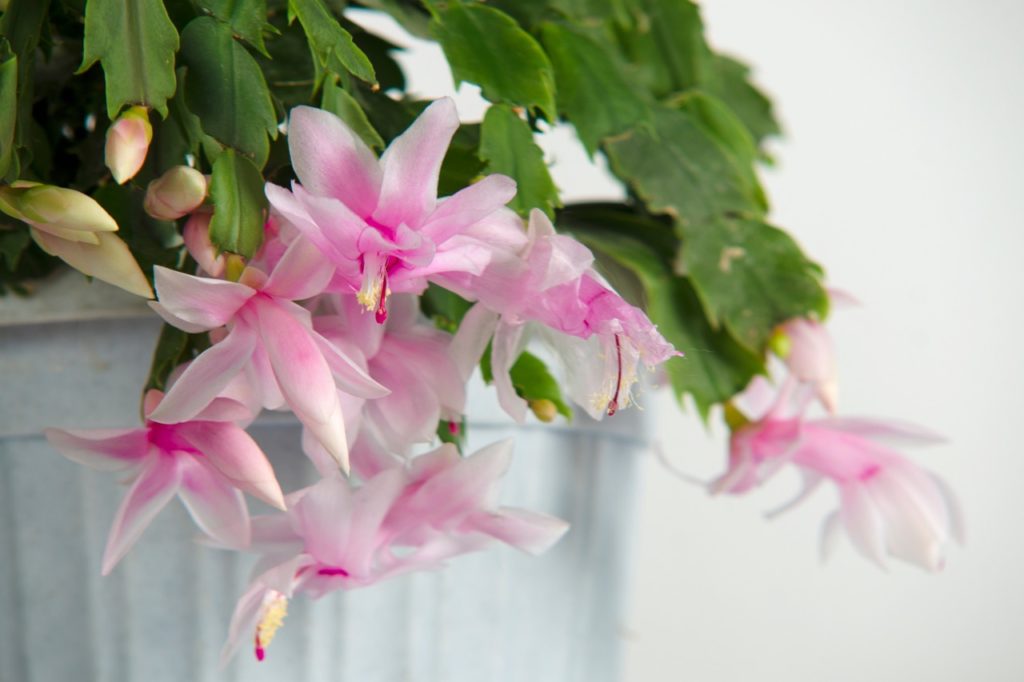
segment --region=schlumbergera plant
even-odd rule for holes
[[[687,0],[110,0],[6,0],[0,23],[0,227],[0,287],[23,295],[60,262],[145,298],[165,322],[143,397],[144,425],[134,430],[48,431],[50,442],[70,459],[98,469],[127,472],[130,484],[109,536],[101,571],[110,572],[175,494],[213,544],[262,556],[233,617],[225,654],[250,641],[261,660],[292,596],[363,587],[500,541],[530,552],[544,551],[566,531],[566,523],[536,512],[497,506],[496,487],[510,460],[509,442],[462,454],[467,380],[478,366],[513,419],[570,419],[570,401],[597,420],[629,406],[640,371],[661,367],[679,399],[688,395],[704,420],[722,413],[732,433],[727,472],[707,486],[714,492],[744,493],[789,466],[804,474],[808,492],[825,480],[836,485],[841,505],[826,525],[828,539],[844,528],[857,550],[882,565],[889,554],[934,570],[942,566],[945,541],[962,533],[957,508],[945,485],[889,447],[887,441],[933,441],[934,433],[902,423],[837,416],[835,361],[823,324],[831,304],[821,270],[784,231],[767,223],[768,204],[757,177],[766,139],[780,132],[768,100],[750,81],[747,67],[707,45],[697,6]],[[456,80],[477,84],[490,104],[481,122],[460,123],[453,102],[410,99],[393,44],[357,25],[349,8],[388,13],[412,34],[440,42]],[[536,140],[561,121],[572,125],[589,155],[602,155],[629,198],[617,203],[563,204]],[[301,446],[322,478],[303,490],[283,491],[266,456],[245,429],[263,409],[292,411],[305,428]],[[280,511],[250,517],[244,492]],[[546,347],[548,362],[524,349],[530,341]],[[413,445],[439,442],[439,448],[413,456]],[[815,404],[826,416],[807,417]]]

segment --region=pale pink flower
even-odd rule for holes
[[[123,184],[136,175],[144,164],[152,137],[152,127],[149,121],[147,108],[142,106],[133,106],[120,115],[108,128],[105,145],[105,162],[117,184]]]
[[[193,419],[243,368],[257,389],[265,406],[275,410],[285,402],[345,471],[348,466],[348,449],[337,388],[360,397],[379,397],[388,391],[372,379],[362,369],[313,330],[309,312],[293,301],[306,299],[320,293],[334,270],[311,245],[301,238],[293,241],[268,275],[251,266],[244,269],[239,283],[198,277],[160,267],[154,268],[159,301],[150,304],[168,323],[192,334],[227,327],[227,334],[190,364],[151,416],[152,420],[172,424]]]
[[[143,428],[114,430],[68,430],[52,428],[45,431],[48,442],[70,459],[98,470],[128,472],[134,480],[115,516],[102,561],[102,574],[108,574],[133,545],[162,508],[177,494],[200,528],[218,543],[233,547],[244,547],[250,542],[250,521],[241,491],[247,492],[275,507],[284,509],[283,495],[270,464],[262,450],[235,421],[252,418],[246,405],[226,392],[188,422],[176,424],[164,424],[147,419]],[[160,391],[152,390],[146,394],[145,411],[148,417],[164,397]]]
[[[557,234],[543,211],[531,211],[527,242],[516,260],[496,259],[480,277],[447,277],[446,284],[463,295],[480,300],[464,317],[453,345],[453,353],[465,378],[491,342],[491,368],[500,404],[517,422],[526,419],[527,403],[516,394],[508,372],[535,332],[555,351],[565,368],[567,392],[572,399],[596,419],[630,405],[640,363],[652,368],[677,354],[642,311],[621,299],[592,268],[593,256],[587,248],[570,237]]]
[[[736,430],[731,437],[729,469],[710,486],[713,492],[741,494],[757,486],[790,463],[797,468],[804,478],[804,490],[791,502],[770,515],[793,508],[809,496],[825,480],[831,481],[839,491],[840,509],[826,520],[823,536],[823,550],[827,554],[841,525],[860,553],[884,567],[886,553],[935,572],[944,566],[945,545],[951,538],[963,543],[963,519],[956,501],[946,484],[887,446],[883,442],[934,443],[942,439],[926,429],[897,422],[866,419],[829,419],[804,420],[800,414],[791,414],[785,389],[780,399],[763,417]],[[764,394],[764,383],[755,390]]]
[[[230,659],[242,640],[254,636],[256,657],[262,660],[269,640],[281,623],[288,599],[301,592],[316,598],[333,590],[361,588],[408,571],[439,568],[448,558],[481,548],[497,540],[531,553],[544,552],[567,531],[565,522],[543,514],[496,506],[497,481],[508,468],[512,445],[507,441],[490,446],[464,459],[450,444],[413,460],[408,466],[388,467],[354,490],[350,481],[334,475],[288,497],[288,513],[254,518],[252,549],[263,554],[253,581],[235,609],[222,659]]]
[[[515,182],[506,176],[491,175],[443,200],[437,198],[438,175],[449,143],[459,123],[453,101],[444,97],[427,107],[406,132],[394,140],[379,160],[353,131],[332,113],[308,107],[296,107],[290,114],[288,136],[292,165],[299,180],[290,191],[268,183],[265,191],[274,209],[314,243],[335,266],[338,291],[356,293],[359,302],[382,323],[387,317],[387,298],[391,292],[422,292],[430,278],[446,273],[463,272],[479,274],[489,262],[493,246],[470,233],[472,227],[489,220],[515,195]]]

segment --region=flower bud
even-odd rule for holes
[[[183,165],[171,168],[159,178],[151,182],[147,188],[144,204],[145,211],[153,217],[162,220],[175,220],[193,211],[201,205],[207,194],[207,181],[204,175],[195,169]]]
[[[192,214],[186,223],[183,230],[183,239],[186,247],[192,257],[206,273],[213,277],[220,277],[224,274],[226,265],[224,254],[219,254],[209,237],[209,226],[212,216],[209,212],[201,211]]]
[[[95,239],[77,239],[67,234],[73,232],[113,232],[119,230],[116,221],[91,197],[75,190],[55,186],[32,183],[15,183],[15,185],[0,188],[0,210],[45,231],[50,231],[65,239],[95,243]]]
[[[552,422],[558,414],[557,407],[554,402],[548,399],[538,399],[529,401],[528,406],[540,422],[548,423]]]
[[[152,139],[152,127],[148,118],[148,110],[141,106],[135,106],[124,112],[108,129],[106,138],[105,155],[105,162],[117,183],[121,185],[136,175],[144,164],[149,146]]]

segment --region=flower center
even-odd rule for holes
[[[392,259],[389,255],[384,257],[379,254],[368,254],[364,256],[362,285],[357,295],[357,299],[368,311],[375,311],[375,318],[378,323],[383,324],[387,318],[386,300],[391,292],[388,286],[388,274],[387,267]]]

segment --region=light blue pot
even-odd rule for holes
[[[110,476],[79,467],[57,454],[39,434],[44,426],[99,428],[132,426],[138,423],[138,400],[160,323],[144,307],[101,285],[86,286],[72,273],[33,300],[0,299],[0,679],[4,682],[170,682],[296,680],[307,682],[610,682],[619,678],[631,527],[635,507],[636,457],[644,448],[644,425],[635,409],[599,424],[579,416],[571,426],[513,425],[498,412],[490,392],[476,385],[470,393],[470,450],[508,436],[516,437],[515,462],[505,481],[503,502],[555,514],[572,522],[570,533],[547,555],[535,559],[503,547],[457,559],[443,572],[407,576],[366,589],[328,596],[318,602],[296,599],[264,662],[258,663],[246,648],[228,669],[218,669],[218,655],[234,604],[248,580],[251,558],[194,545],[196,530],[184,509],[174,502],[155,521],[132,552],[107,579],[99,576],[100,557],[108,529],[124,489]],[[289,417],[273,414],[257,423],[252,432],[270,454],[285,491],[305,485],[315,473],[298,450],[299,428]]]

